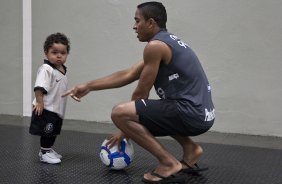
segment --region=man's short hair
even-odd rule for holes
[[[147,20],[151,18],[154,19],[160,28],[166,28],[167,16],[166,10],[163,4],[159,2],[151,1],[153,2],[147,2],[139,4],[137,7],[141,12],[145,20]]]

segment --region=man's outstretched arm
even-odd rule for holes
[[[143,60],[135,64],[131,67],[127,69],[120,71],[114,73],[105,77],[103,77],[99,79],[89,81],[75,86],[62,95],[62,97],[69,95],[76,101],[80,101],[81,98],[86,95],[91,91],[98,90],[117,88],[124,86],[133,82],[136,80],[138,80],[142,71],[144,63]]]

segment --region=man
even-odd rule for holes
[[[196,163],[203,152],[202,148],[191,140],[188,136],[195,136],[203,133],[209,130],[213,124],[215,115],[214,108],[211,97],[211,89],[205,74],[197,57],[187,44],[182,41],[174,35],[167,32],[166,27],[167,16],[165,7],[160,2],[148,2],[138,5],[135,14],[135,23],[133,28],[137,34],[137,38],[142,42],[148,42],[144,49],[143,59],[130,68],[114,73],[108,76],[81,84],[68,91],[64,96],[69,95],[77,101],[91,91],[121,87],[131,83],[134,81],[139,80],[138,84],[131,97],[131,101],[117,105],[113,108],[111,116],[113,122],[121,131],[115,134],[110,137],[109,146],[119,143],[122,138],[129,138],[148,151],[158,159],[159,164],[154,171],[144,174],[143,181],[148,183],[165,182],[181,182],[183,178],[178,171],[191,172],[199,170]],[[158,136],[171,136],[183,147],[183,156],[182,161],[177,160],[155,137]],[[148,99],[150,90],[153,86],[161,99]]]

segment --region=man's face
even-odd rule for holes
[[[135,23],[133,27],[133,28],[137,34],[137,39],[138,37],[139,41],[144,42],[149,41],[151,39],[149,35],[150,31],[149,26],[150,26],[149,22],[145,20],[140,10],[138,8],[135,13],[135,18],[134,16],[135,22]]]

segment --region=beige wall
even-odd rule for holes
[[[263,0],[236,1],[230,0],[180,0],[172,1],[167,0],[162,1],[167,8],[168,16],[168,30],[174,33],[187,42],[198,55],[203,65],[213,89],[213,96],[216,108],[216,123],[212,129],[213,131],[282,136],[282,123],[280,119],[280,112],[282,108],[282,99],[280,95],[282,91],[281,81],[282,65],[282,38],[281,34],[282,30],[281,15],[282,1],[272,0],[267,1]],[[42,45],[45,38],[48,34],[55,32],[63,32],[69,36],[71,41],[71,51],[68,61],[68,75],[70,87],[75,84],[103,76],[131,65],[142,57],[144,43],[139,43],[132,28],[134,22],[133,18],[136,5],[144,1],[120,0],[83,0],[79,1],[73,0],[37,0],[32,2],[32,68],[33,73],[32,77],[34,82],[37,67],[42,63],[43,57]],[[20,36],[15,38],[13,32],[20,34],[21,22],[16,18],[15,24],[11,23],[0,22],[1,29],[0,40],[8,43],[8,38],[14,38],[10,49],[17,50],[16,54],[4,52],[5,48],[2,43],[0,47],[1,57],[1,100],[1,113],[14,114],[19,114],[21,97],[21,81],[20,77],[21,70],[20,65],[16,65],[17,74],[6,80],[5,75],[14,69],[14,64],[7,63],[7,59],[12,59],[18,62],[21,49],[17,44],[22,42]],[[106,122],[110,122],[110,113],[113,105],[128,100],[136,83],[121,89],[94,92],[90,94],[80,103],[76,103],[70,98],[68,102],[66,117],[70,119],[77,119]],[[15,13],[20,16],[21,12],[20,3],[0,2],[0,20],[5,16],[9,21],[15,21],[10,14]],[[18,11],[1,11],[10,6],[15,6]],[[6,83],[16,83],[7,89],[2,86]],[[17,93],[12,96],[10,92],[16,89]],[[3,73],[2,65],[8,68]],[[7,37],[2,31],[2,26],[6,31]],[[10,103],[15,105],[3,106]],[[153,92],[151,97],[156,98]]]

